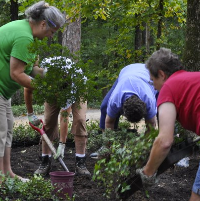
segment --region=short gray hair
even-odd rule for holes
[[[43,20],[46,20],[49,27],[58,28],[62,26],[65,22],[65,18],[64,14],[62,14],[60,10],[53,6],[49,6],[49,4],[44,1],[40,1],[40,2],[34,4],[25,10],[26,19],[29,21],[34,22],[39,22]]]
[[[161,70],[169,77],[170,76],[175,72],[183,69],[183,67],[177,55],[172,53],[170,49],[164,48],[159,48],[161,49],[157,51],[152,54],[146,62],[146,66],[154,77],[158,78],[158,71]]]

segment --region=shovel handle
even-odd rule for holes
[[[43,125],[41,129],[39,127],[35,126],[31,123],[29,121],[30,126],[35,130],[39,132],[42,136],[43,139],[47,144],[54,156],[56,154],[56,150],[52,143],[49,139],[47,135],[44,130],[44,125],[42,120],[40,118],[40,121],[42,124]],[[65,171],[69,172],[68,168],[67,167],[61,157],[58,158],[58,159],[60,163],[64,169]]]
[[[43,134],[42,136],[45,141],[49,147],[51,151],[53,154],[54,156],[56,154],[56,150],[53,145],[52,142],[51,142],[46,134]],[[65,171],[69,172],[69,171],[67,167],[61,157],[58,158],[58,159],[60,163],[64,169]]]
[[[52,143],[49,139],[47,135],[47,134],[44,133],[42,136],[43,140],[46,142],[50,149],[54,156],[56,154],[56,150]]]
[[[44,130],[44,125],[42,120],[40,118],[40,120],[42,124],[43,125],[41,129],[39,127],[35,126],[31,123],[29,121],[29,123],[31,127],[42,135],[44,141],[46,142],[54,156],[56,154],[56,150],[53,145],[51,141],[49,139]]]
[[[61,157],[58,158],[58,159],[60,163],[65,171],[69,172],[69,170],[65,164]]]

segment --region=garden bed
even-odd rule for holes
[[[190,165],[188,168],[178,167],[169,169],[161,175],[159,183],[155,185],[149,189],[149,198],[147,198],[143,190],[138,191],[131,196],[128,201],[134,200],[135,201],[174,201],[188,201],[190,196],[192,186],[198,166],[200,158],[199,153],[197,155],[190,157]],[[35,145],[27,147],[13,147],[12,152],[11,163],[13,167],[13,171],[17,174],[27,177],[32,177],[33,173],[38,167],[40,163],[39,157],[40,155],[40,149],[39,145]],[[92,180],[88,178],[75,176],[74,183],[74,187],[75,201],[117,201],[116,198],[105,198],[103,195],[105,191],[104,187],[98,186],[97,182]],[[67,147],[65,152],[65,156],[64,160],[66,164],[70,171],[74,171],[74,157],[75,151],[73,147]],[[87,167],[91,173],[93,173],[94,167],[96,161],[88,157],[87,162]],[[52,171],[62,170],[62,168],[57,161],[53,161]],[[13,195],[14,198],[10,198],[10,201],[16,200],[14,193]],[[91,152],[89,149],[87,153],[88,156]],[[49,175],[44,178],[49,180]]]

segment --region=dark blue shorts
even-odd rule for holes
[[[105,121],[107,113],[107,107],[108,101],[110,97],[118,82],[118,79],[117,79],[110,90],[108,92],[104,98],[101,104],[101,109],[100,107],[101,111],[100,122],[100,127],[101,129],[105,129]],[[114,129],[117,129],[118,128],[118,124],[120,116],[120,113],[116,118],[115,122]]]

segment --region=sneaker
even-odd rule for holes
[[[91,173],[87,170],[85,162],[86,161],[86,157],[77,157],[76,155],[75,170],[76,175],[82,175],[91,176]]]
[[[90,154],[90,158],[94,159],[98,159],[102,156],[100,155],[104,155],[101,153],[103,153],[105,149],[105,147],[104,146],[100,147],[96,152]]]
[[[42,156],[42,161],[39,167],[34,173],[35,174],[40,174],[44,176],[48,174],[49,174],[49,173],[51,169],[51,156],[50,158],[47,154],[46,156]]]

